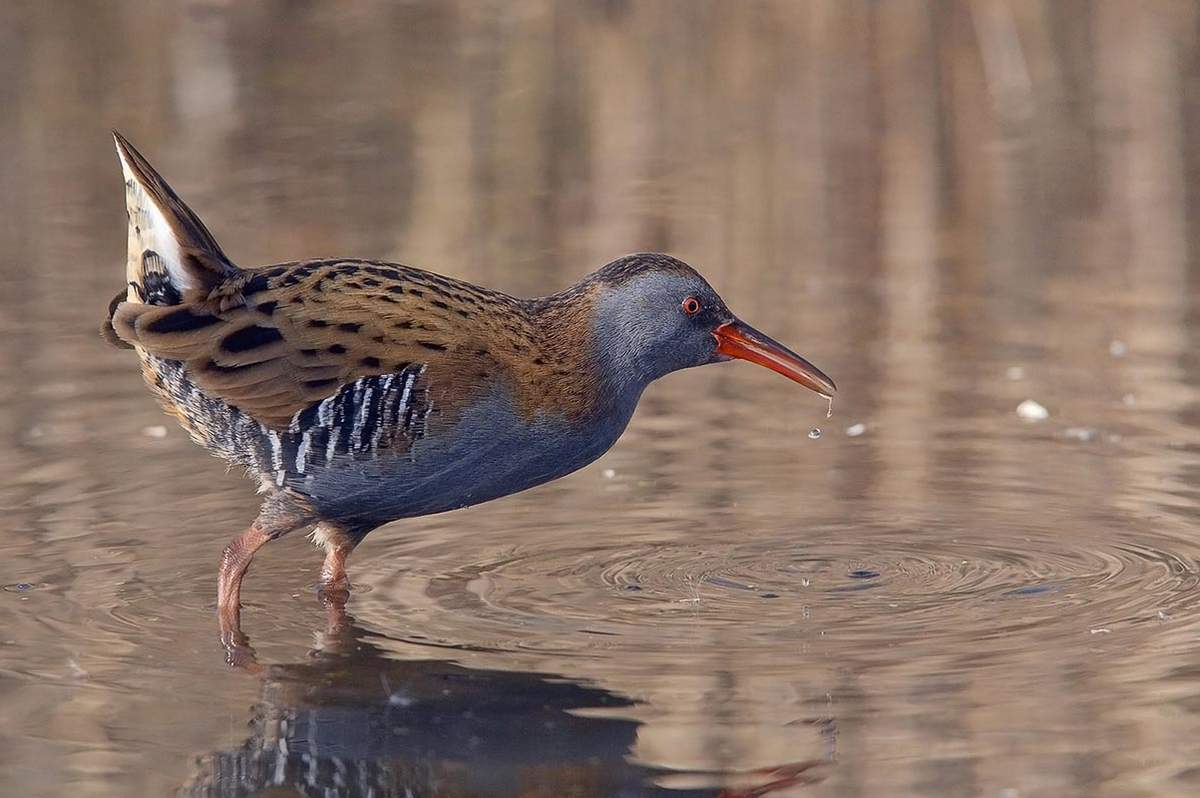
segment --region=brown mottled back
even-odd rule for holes
[[[406,266],[369,261],[330,260],[301,262],[248,271],[216,287],[205,300],[189,304],[162,306],[120,302],[113,315],[112,323],[119,337],[156,356],[184,362],[197,385],[274,428],[285,428],[294,415],[362,376],[399,372],[411,364],[426,364],[425,379],[436,407],[451,411],[491,385],[503,384],[515,392],[525,413],[556,409],[574,416],[588,410],[584,387],[595,379],[583,349],[553,345],[564,328],[573,339],[588,334],[586,304],[572,303],[570,313],[556,307],[540,308],[504,294]]]

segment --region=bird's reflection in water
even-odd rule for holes
[[[543,674],[466,668],[448,661],[408,661],[391,658],[377,642],[380,638],[356,625],[340,608],[330,608],[330,622],[321,645],[302,662],[259,667],[263,683],[262,701],[252,709],[251,735],[239,748],[201,756],[197,771],[180,795],[213,797],[266,795],[407,797],[428,796],[520,796],[531,798],[570,796],[720,796],[724,798],[751,798],[819,781],[823,762],[796,763],[743,776],[737,789],[669,789],[654,785],[660,779],[687,775],[635,765],[628,760],[639,722],[605,715],[602,710],[634,706],[634,701],[597,687]]]

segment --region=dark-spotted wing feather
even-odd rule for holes
[[[431,385],[450,406],[466,400],[491,381],[506,375],[488,347],[501,335],[524,333],[514,299],[406,267],[356,261],[329,261],[294,264],[244,272],[203,301],[166,307],[129,302],[118,304],[111,320],[117,336],[154,356],[183,363],[195,384],[206,393],[223,400],[272,429],[286,431],[300,414],[307,413],[364,379],[407,374],[420,367],[422,384]],[[496,329],[499,317],[509,329]]]

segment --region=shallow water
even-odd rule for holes
[[[0,10],[0,333],[0,791],[7,795],[957,796],[1186,796],[1200,787],[1200,428],[1200,362],[1194,354],[1197,130],[1195,10],[1185,5],[1050,5],[830,3],[224,4],[72,6],[70,12],[19,1]],[[198,211],[234,259],[246,265],[328,254],[395,259],[524,294],[556,290],[624,251],[668,250],[697,264],[741,315],[810,358],[840,385],[831,420],[821,399],[746,363],[675,374],[649,389],[627,434],[601,461],[557,483],[470,510],[398,523],[375,532],[350,560],[356,590],[343,618],[322,608],[313,591],[320,555],[298,534],[263,550],[246,585],[244,623],[261,671],[228,668],[212,614],[218,552],[256,512],[253,486],[192,446],[147,396],[131,354],[105,348],[95,330],[122,277],[125,216],[108,127],[126,132]],[[1025,399],[1047,408],[1041,421],[1017,414]]]

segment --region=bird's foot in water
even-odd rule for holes
[[[256,652],[240,625],[240,607],[218,607],[218,615],[221,629],[220,639],[225,652],[225,660],[229,666],[255,674],[261,673],[264,667],[258,662]],[[337,638],[350,623],[345,608],[350,592],[349,580],[344,580],[331,586],[323,583],[318,595],[326,614],[325,637],[331,639]]]
[[[344,608],[350,597],[352,588],[349,580],[343,572],[339,578],[333,579],[322,579],[318,586],[318,597],[324,607],[339,606]]]
[[[343,574],[341,579],[331,583],[324,580],[318,590],[318,596],[326,612],[326,634],[337,634],[346,623],[346,604],[350,596],[351,590],[349,581]]]
[[[218,614],[220,625],[220,639],[225,652],[225,660],[229,666],[257,674],[263,667],[258,663],[255,651],[240,626],[240,606],[229,607],[218,607]]]

